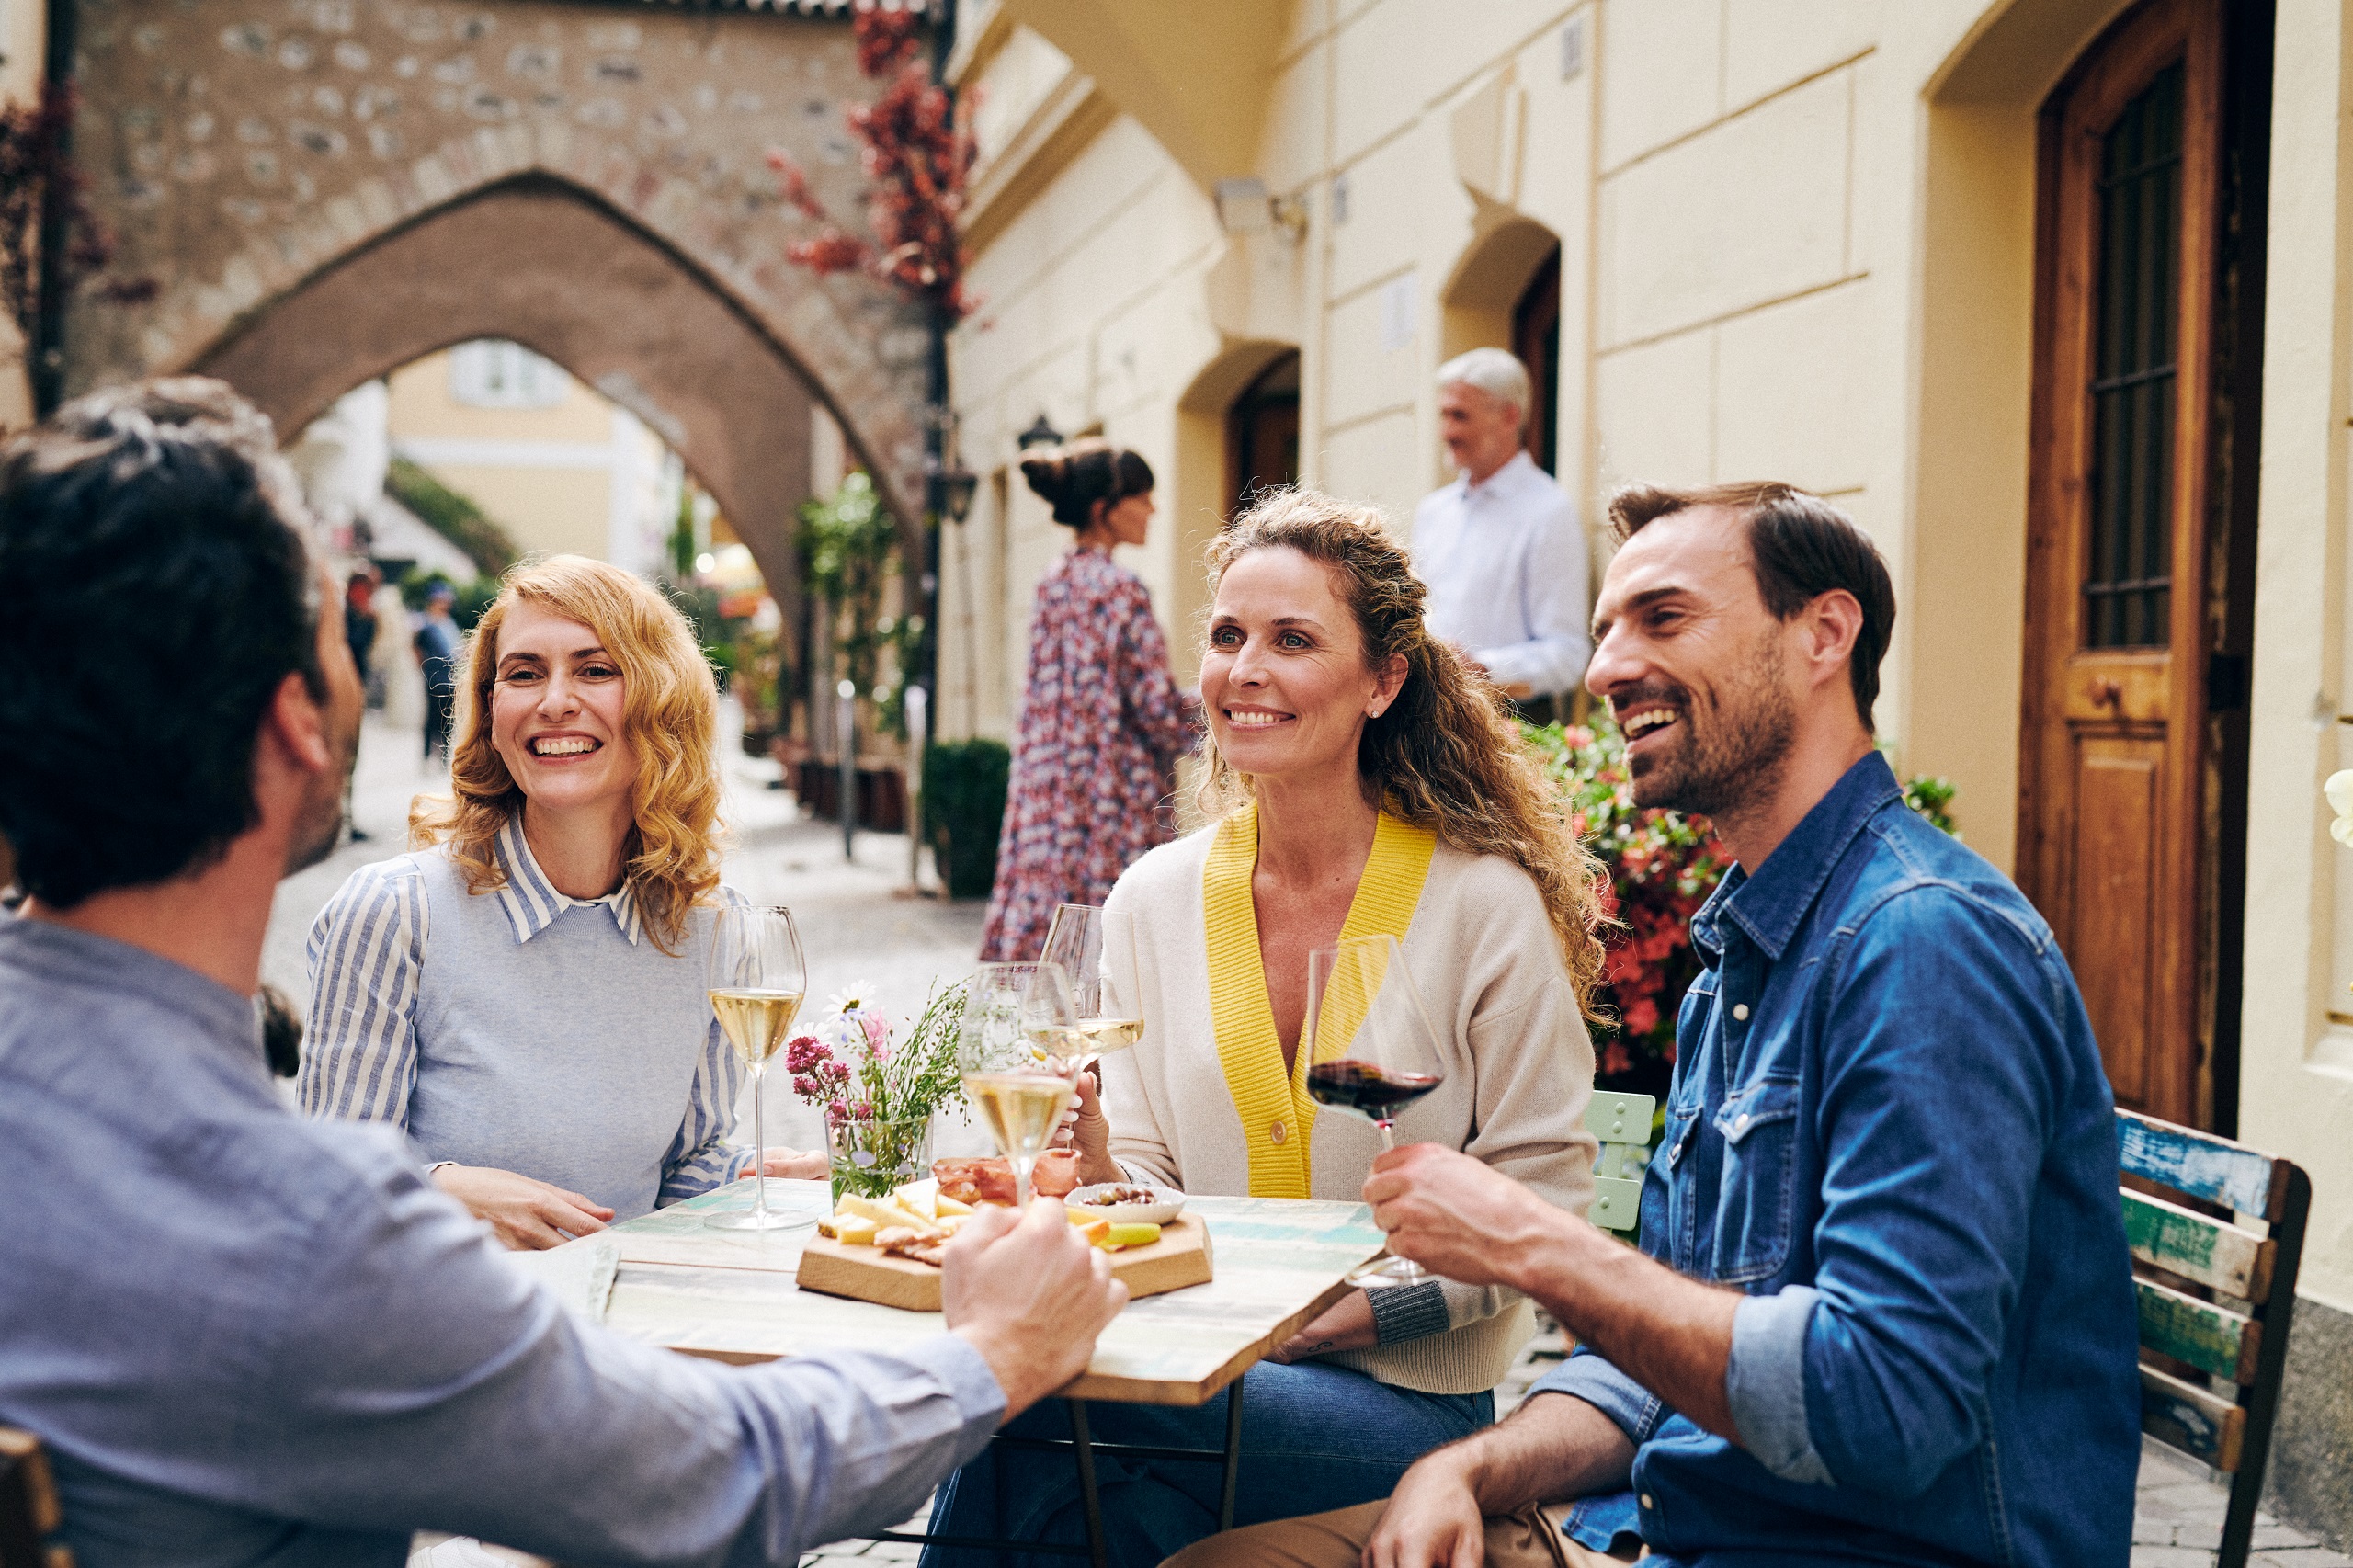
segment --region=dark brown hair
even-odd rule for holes
[[[1752,572],[1766,608],[1779,620],[1787,621],[1824,593],[1844,589],[1857,600],[1863,616],[1850,659],[1850,679],[1859,717],[1867,731],[1873,730],[1873,709],[1880,687],[1880,667],[1889,645],[1897,604],[1889,572],[1870,539],[1846,513],[1817,496],[1779,482],[1745,482],[1679,490],[1650,485],[1631,485],[1614,494],[1608,507],[1615,536],[1622,543],[1653,521],[1692,508],[1717,506],[1740,515],[1746,528]]]
[[[1140,454],[1094,437],[1023,458],[1019,466],[1030,489],[1052,506],[1054,521],[1082,531],[1094,522],[1096,505],[1113,506],[1130,496],[1150,492],[1156,483],[1151,467]]]
[[[1598,864],[1570,832],[1555,789],[1506,712],[1498,688],[1449,643],[1430,634],[1424,619],[1425,590],[1375,511],[1306,489],[1289,487],[1268,492],[1230,523],[1208,551],[1212,587],[1234,561],[1252,551],[1290,548],[1324,565],[1358,627],[1368,667],[1380,671],[1393,655],[1404,657],[1408,674],[1393,703],[1367,721],[1359,744],[1358,772],[1370,797],[1393,818],[1427,830],[1461,853],[1506,858],[1530,876],[1552,919],[1577,1003],[1588,1019],[1602,1021],[1594,1003],[1605,959],[1598,932],[1609,923],[1601,904]],[[1205,814],[1217,817],[1251,799],[1250,780],[1221,756],[1212,730],[1204,743],[1205,773],[1197,796]]]

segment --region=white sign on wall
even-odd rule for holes
[[[1412,346],[1416,330],[1418,295],[1416,272],[1409,271],[1382,287],[1380,298],[1380,320],[1381,346],[1383,353],[1392,353]]]

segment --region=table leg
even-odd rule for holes
[[[1108,1568],[1108,1552],[1085,1400],[1067,1400],[1081,1491],[1088,1551],[1094,1568]]]
[[[1228,1407],[1218,1529],[1222,1532],[1233,1528],[1237,1494],[1245,1379],[1237,1378],[1228,1388]]]

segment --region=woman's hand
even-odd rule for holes
[[[1076,1156],[1080,1185],[1126,1181],[1125,1172],[1108,1155],[1111,1130],[1101,1108],[1095,1073],[1080,1072],[1074,1081],[1076,1103],[1073,1110],[1067,1113],[1054,1146],[1069,1148]]]
[[[756,1171],[748,1165],[736,1179],[748,1179],[756,1174],[778,1179],[826,1179],[830,1174],[828,1157],[824,1151],[801,1152],[787,1146],[767,1146],[763,1153],[762,1168]]]
[[[1367,1290],[1358,1290],[1348,1293],[1269,1353],[1268,1359],[1284,1364],[1335,1351],[1369,1348],[1378,1344],[1378,1329]]]
[[[615,1210],[594,1203],[583,1195],[504,1169],[446,1165],[431,1173],[434,1182],[490,1226],[498,1242],[511,1250],[544,1250],[574,1237],[603,1230]]]

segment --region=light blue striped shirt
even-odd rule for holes
[[[322,913],[311,931],[309,1033],[297,1082],[300,1104],[313,1116],[392,1123],[412,1133],[427,1157],[522,1171],[631,1213],[695,1197],[750,1168],[752,1153],[727,1145],[744,1071],[704,1003],[701,940],[671,958],[647,941],[632,883],[602,900],[574,900],[559,892],[538,865],[517,818],[494,841],[505,884],[480,896],[464,893],[462,877],[438,846],[358,869]],[[632,1178],[631,1149],[642,1147],[648,1098],[685,1089],[656,1177]],[[435,937],[434,888],[442,889],[442,918],[466,927]],[[584,972],[604,984],[597,1006],[585,1006],[579,990]],[[676,1052],[690,1030],[701,1045],[688,1070]],[[613,931],[579,926],[609,917]],[[741,895],[722,886],[722,901],[740,904]]]

